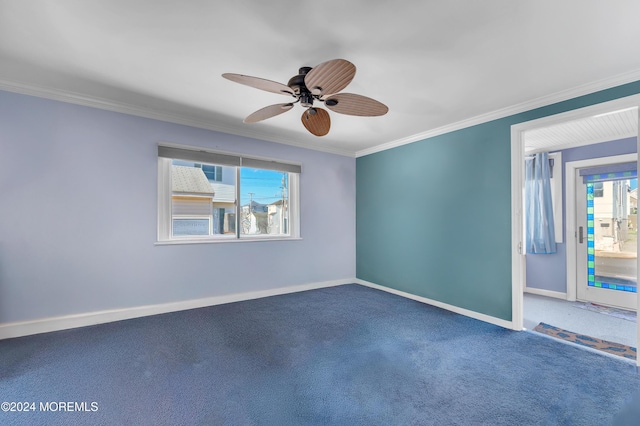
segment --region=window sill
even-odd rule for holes
[[[198,240],[194,239],[190,240],[187,239],[183,240],[167,240],[157,241],[153,244],[157,246],[168,245],[177,245],[200,244],[216,244],[253,242],[282,241],[298,241],[303,239],[300,237],[247,237],[239,239],[235,238],[223,239],[202,239]]]

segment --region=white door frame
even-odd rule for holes
[[[511,196],[512,246],[511,250],[512,256],[512,325],[515,330],[523,330],[523,298],[525,279],[525,260],[523,252],[524,242],[523,194],[524,190],[524,140],[523,135],[526,130],[547,127],[565,122],[632,107],[640,107],[640,96],[639,94],[602,103],[518,124],[511,126]],[[637,342],[640,342],[640,326],[637,326]],[[637,357],[637,365],[640,366],[640,357]],[[640,147],[640,137],[638,137],[638,144]],[[566,229],[570,229],[568,222]],[[556,147],[561,150],[564,147]],[[640,256],[638,262],[640,267]],[[640,296],[638,302],[640,307]],[[637,109],[640,115],[640,108]],[[638,243],[640,249],[640,239]]]

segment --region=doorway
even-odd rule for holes
[[[623,110],[627,111],[633,108],[636,122],[633,134],[636,139],[636,147],[638,134],[637,125],[638,104],[640,106],[640,95],[633,96],[564,113],[512,126],[512,168],[512,282],[513,328],[522,330],[524,302],[523,292],[525,283],[526,269],[522,246],[524,229],[523,204],[525,141],[525,132],[554,126],[558,124],[571,122],[577,120],[615,114]],[[576,241],[578,237],[577,233],[578,229],[576,221],[574,207],[574,217],[565,212],[566,217],[565,234],[567,241],[566,251],[568,276],[573,268],[574,280],[577,279],[577,247],[571,247],[570,241]],[[564,299],[576,301],[577,292],[575,286],[567,285]],[[616,285],[623,282],[609,283],[604,280],[596,280],[594,275],[593,288],[597,282]],[[635,341],[640,340],[640,331],[635,324],[636,334]],[[575,170],[570,174],[567,170],[566,180],[573,179]],[[636,301],[632,302],[632,308],[637,312],[638,304],[636,295]],[[560,150],[568,147],[559,146],[546,151]],[[575,184],[574,194],[565,194],[568,200],[575,196]],[[636,272],[638,263],[637,258],[633,260]],[[586,141],[585,145],[598,142]],[[586,238],[586,225],[583,229]],[[574,203],[567,203],[567,211],[569,206]],[[637,253],[637,239],[635,243]],[[573,257],[572,263],[568,260]],[[640,358],[637,362],[640,367]]]

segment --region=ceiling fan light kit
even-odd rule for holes
[[[226,73],[221,76],[231,81],[252,87],[271,92],[294,97],[296,101],[268,106],[252,113],[243,121],[247,123],[255,123],[283,113],[293,108],[294,104],[298,103],[305,108],[301,118],[303,125],[308,131],[316,136],[324,136],[330,131],[330,118],[328,112],[322,108],[313,106],[315,101],[322,102],[329,109],[338,113],[357,116],[381,116],[388,112],[387,106],[373,99],[360,95],[348,93],[337,93],[345,88],[355,76],[356,68],[352,63],[343,59],[335,59],[320,64],[315,67],[301,67],[296,75],[291,78],[286,85],[269,80],[240,74]]]

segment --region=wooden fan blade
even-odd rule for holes
[[[329,115],[327,111],[321,108],[309,108],[303,112],[301,119],[304,126],[308,131],[316,136],[324,136],[329,132],[330,128],[330,119]],[[314,115],[311,110],[316,110]]]
[[[386,114],[388,111],[388,107],[376,100],[360,95],[348,93],[339,93],[331,96],[325,100],[326,107],[333,111],[344,114],[359,116],[378,116]]]
[[[356,69],[355,65],[348,61],[341,59],[337,59],[325,62],[311,69],[306,75],[304,80],[307,88],[315,95],[326,96],[336,93],[342,90],[351,82],[355,75]]]
[[[234,82],[270,92],[293,96],[293,90],[287,86],[283,84],[269,80],[255,77],[238,74],[226,73],[221,76]]]
[[[276,116],[285,112],[293,108],[293,103],[287,103],[285,104],[279,104],[268,106],[254,112],[244,119],[244,123],[254,123]]]

